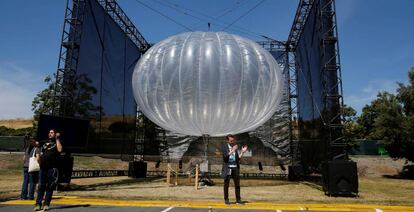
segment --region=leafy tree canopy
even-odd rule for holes
[[[371,139],[383,141],[386,149],[389,153],[391,157],[398,158],[405,158],[411,161],[414,161],[414,69],[409,70],[409,82],[407,86],[402,83],[398,83],[399,87],[396,95],[386,92],[380,92],[375,100],[363,108],[361,116],[356,120],[361,127],[361,137]]]

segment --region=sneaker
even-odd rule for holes
[[[236,204],[240,205],[244,205],[246,203],[242,202],[244,201],[238,200],[237,199]]]
[[[225,200],[225,202],[223,202],[227,205],[230,205],[230,201],[229,200]]]
[[[49,209],[49,205],[44,205],[43,210],[44,211],[48,211]]]
[[[32,210],[37,211],[41,211],[42,209],[40,205],[36,205],[34,209]]]

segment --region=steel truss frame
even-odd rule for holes
[[[296,60],[296,53],[295,53],[298,42],[302,34],[303,29],[313,3],[313,0],[300,0],[291,29],[289,35],[287,43],[287,52],[289,64],[289,71],[290,75],[289,79],[290,83],[290,94],[289,99],[291,107],[291,122],[292,127],[291,138],[291,161],[292,165],[296,165],[301,163],[301,153],[300,146],[298,121],[299,113],[298,109],[299,107],[297,84],[298,84],[298,72]],[[295,130],[295,132],[292,131]]]
[[[287,41],[269,40],[267,41],[262,41],[256,42],[260,45],[265,49],[269,51],[277,51],[286,52],[280,57],[283,57],[284,64],[283,71],[283,75],[285,79],[288,101],[288,116],[287,118],[289,122],[289,136],[288,136],[290,143],[290,157],[291,163],[296,163],[297,159],[297,139],[298,126],[296,122],[297,118],[297,90],[296,85],[297,83],[295,69],[293,68],[295,64],[295,58],[291,54],[289,46]]]
[[[320,43],[321,51],[321,59],[322,63],[321,72],[323,88],[324,107],[322,110],[328,109],[328,105],[339,104],[339,110],[329,114],[322,114],[325,121],[325,127],[327,151],[326,159],[347,158],[346,147],[346,143],[343,137],[343,117],[341,111],[343,107],[343,96],[341,71],[336,17],[335,0],[300,0],[288,39],[287,44],[287,49],[289,61],[290,79],[290,93],[291,115],[292,125],[297,126],[298,110],[300,102],[298,100],[297,82],[298,70],[296,60],[296,50],[298,42],[301,37],[307,18],[313,6],[318,6],[318,17],[322,24],[318,31],[323,35]],[[300,140],[292,138],[291,143],[292,163],[294,165],[301,163],[300,146]],[[328,76],[330,71],[336,73],[337,81],[334,86],[328,87]],[[334,55],[329,58],[326,50],[330,48],[334,50]],[[328,26],[322,20],[328,20],[332,21],[332,25]],[[292,136],[295,133],[291,132]]]
[[[53,115],[67,116],[71,114],[70,107],[71,102],[73,99],[73,94],[74,84],[79,56],[79,50],[82,33],[82,26],[84,15],[85,4],[91,0],[67,0],[61,42],[55,85],[54,94],[54,101],[56,106],[52,111]],[[149,44],[125,14],[115,0],[96,0],[105,10],[109,15],[120,27],[128,37],[135,43],[142,53],[146,51],[151,46]]]
[[[140,49],[141,53],[145,53],[145,51],[149,49],[151,45],[150,45],[128,17],[117,3],[116,0],[97,0],[102,7],[105,8],[106,11],[109,15],[119,26],[124,32],[137,46]]]
[[[63,116],[68,116],[70,113],[70,104],[73,100],[73,92],[77,67],[77,63],[79,58],[79,51],[81,35],[81,29],[83,18],[83,13],[85,2],[84,0],[67,0],[64,21],[59,57],[54,90],[52,115]]]
[[[65,12],[62,36],[55,82],[52,115],[61,116],[71,116],[73,112],[71,109],[71,103],[73,102],[74,94],[73,95],[77,67],[79,56],[79,50],[82,33],[82,25],[84,17],[84,11],[87,1],[93,1],[91,0],[67,0]],[[116,2],[116,0],[96,0],[105,10],[109,16],[113,19],[124,32],[127,37],[138,47],[141,53],[143,53],[150,48],[150,45],[134,25]],[[139,136],[136,136],[135,143],[135,152],[143,152],[143,142]],[[141,112],[137,110],[137,118],[138,118]],[[139,126],[138,120],[136,119],[137,130]]]
[[[324,119],[328,122],[325,124],[327,136],[327,155],[328,159],[347,159],[348,155],[346,149],[346,141],[343,136],[344,122],[342,113],[343,103],[342,72],[341,71],[338,37],[336,14],[335,0],[319,0],[315,3],[319,4],[318,17],[322,20],[330,20],[333,22],[327,22],[321,21],[322,40],[320,43],[322,51],[321,52],[321,60],[323,61],[322,74],[321,73],[324,91],[323,95],[324,99],[325,107],[327,109],[332,105],[338,105],[339,107],[337,111],[331,110]],[[328,77],[333,74],[336,76],[337,82],[331,86]],[[333,51],[333,56],[328,53],[329,49]]]
[[[289,75],[289,95],[290,117],[290,145],[291,159],[291,163],[295,165],[299,163],[301,158],[300,153],[299,142],[298,138],[299,138],[298,115],[298,109],[299,105],[297,85],[298,81],[297,75],[296,62],[295,54],[291,50],[288,43],[287,46],[287,55]]]

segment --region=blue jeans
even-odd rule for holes
[[[35,183],[36,185],[35,179],[35,175],[39,173],[37,172],[28,173],[28,167],[24,167],[23,170],[23,181],[21,193],[21,199],[34,199]],[[28,189],[29,186],[29,191]]]
[[[58,172],[57,168],[43,169],[41,168],[39,175],[39,180],[38,191],[36,201],[36,205],[42,205],[42,201],[45,194],[44,202],[43,206],[44,205],[50,205],[51,199],[52,201],[53,190],[56,188],[58,176]]]

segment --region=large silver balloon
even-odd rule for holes
[[[133,73],[133,89],[135,98],[140,109],[151,121],[164,128],[171,131],[188,135],[200,136],[206,134],[213,136],[222,136],[230,133],[236,134],[253,130],[269,119],[275,111],[282,95],[283,84],[281,69],[270,53],[252,41],[241,37],[223,32],[187,32],[170,37],[158,43],[149,49],[138,62]]]

